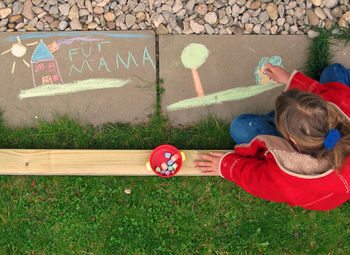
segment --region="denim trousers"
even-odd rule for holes
[[[240,115],[233,120],[230,126],[230,134],[234,141],[238,144],[244,143],[248,143],[254,138],[258,135],[267,135],[282,136],[278,130],[275,125],[275,111],[273,110],[266,114],[244,114]],[[338,63],[335,63],[325,68],[322,72],[320,78],[320,83],[337,82],[342,83],[350,87],[350,69],[345,68],[344,66]]]

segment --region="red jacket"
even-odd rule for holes
[[[327,162],[313,158],[305,154],[298,153],[285,139],[279,137],[266,135],[260,135],[255,138],[248,144],[240,144],[235,147],[235,151],[225,154],[220,161],[220,175],[230,181],[234,182],[248,192],[256,196],[270,201],[287,203],[291,206],[299,206],[311,210],[330,210],[342,204],[350,198],[350,155],[347,159],[344,168],[340,170],[328,169]],[[320,96],[327,101],[333,103],[348,117],[350,116],[350,88],[343,84],[334,82],[325,84],[321,84],[299,72],[294,72],[291,77],[286,89],[298,89],[310,92]]]

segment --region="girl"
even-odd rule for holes
[[[230,133],[236,142],[235,151],[224,154],[212,152],[208,155],[199,154],[200,158],[207,161],[194,161],[196,169],[202,170],[202,174],[219,174],[230,181],[234,182],[248,192],[254,195],[270,201],[287,203],[291,206],[298,206],[311,210],[330,210],[342,204],[350,198],[350,75],[350,71],[339,64],[335,64],[328,67],[322,72],[320,82],[315,81],[299,72],[294,71],[291,75],[281,67],[267,64],[264,72],[272,79],[281,84],[286,84],[285,91],[275,100],[275,111],[265,115],[244,114],[238,117],[232,122]]]

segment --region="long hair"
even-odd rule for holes
[[[320,97],[314,94],[308,92],[297,90],[289,90],[278,96],[275,102],[276,116],[276,126],[284,137],[288,139],[292,138],[296,143],[302,153],[308,154],[317,159],[327,159],[333,168],[339,169],[345,163],[346,159],[350,154],[350,122],[348,118],[333,105],[324,100]],[[327,150],[324,145],[325,138],[330,130],[335,128],[340,132],[341,138],[332,149]]]

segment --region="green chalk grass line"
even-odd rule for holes
[[[21,90],[18,96],[20,99],[36,97],[50,96],[67,94],[79,92],[84,91],[101,89],[110,88],[118,88],[127,84],[132,80],[126,79],[128,80],[114,79],[87,79],[89,80],[75,81],[71,83],[59,84],[53,84],[38,86],[38,87],[26,90]]]
[[[186,99],[170,105],[167,107],[168,111],[174,111],[178,110],[198,107],[210,105],[215,104],[219,104],[226,101],[240,100],[248,98],[276,88],[283,84],[270,84],[268,85],[256,85],[245,87],[239,87],[207,95],[203,98],[198,98],[198,97]]]

